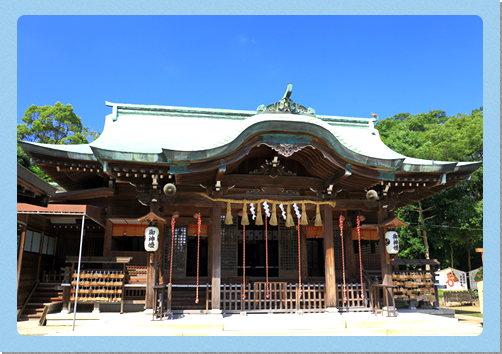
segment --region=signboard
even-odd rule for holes
[[[198,225],[194,224],[187,226],[187,236],[197,236]],[[208,235],[208,233],[209,225],[201,225],[201,232],[200,236],[203,237],[207,237]]]
[[[437,274],[436,280],[437,279],[440,285],[446,285],[446,290],[467,290],[467,274],[461,270],[450,268],[445,269],[434,272]]]
[[[149,225],[141,225],[121,224],[113,224],[112,236],[116,237],[121,236],[125,236],[142,237],[145,235],[145,231],[148,226]]]
[[[360,229],[361,237],[362,240],[373,240],[378,241],[379,239],[378,229],[374,228],[376,229]],[[354,240],[358,240],[358,237],[357,228],[353,228],[352,231],[352,239]]]
[[[322,227],[308,226],[306,229],[307,233],[306,235],[307,239],[314,238],[323,238],[324,234],[324,228]]]

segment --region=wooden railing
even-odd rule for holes
[[[346,302],[344,302],[344,297],[343,284],[338,284],[338,291],[337,298],[338,306],[337,306],[340,311],[354,311],[358,312],[365,311],[371,311],[370,304],[368,300],[369,296],[368,285],[364,282],[362,289],[360,283],[350,283],[346,285],[345,291],[346,297]],[[364,294],[364,298],[362,297]]]
[[[44,270],[42,274],[42,276],[41,281],[46,283],[57,282],[61,283],[63,281],[64,277],[64,272],[60,271],[46,271]]]
[[[223,313],[256,312],[294,312],[298,311],[305,312],[323,312],[325,309],[325,289],[323,283],[312,283],[302,284],[302,297],[299,296],[300,285],[296,284],[283,282],[269,282],[269,298],[266,297],[267,292],[265,283],[260,282],[258,283],[248,283],[245,287],[245,298],[243,298],[242,284],[222,284],[220,290],[220,308]],[[347,302],[343,303],[343,288],[341,284],[338,285],[338,308],[343,311],[371,311],[368,299],[369,293],[365,283],[361,292],[361,285],[356,283],[348,283],[346,287]],[[209,294],[206,299],[206,310],[211,309],[211,299],[212,291],[211,286],[207,284]],[[360,295],[364,294],[364,298]]]
[[[17,321],[20,318],[27,305],[31,299],[32,296],[40,282],[40,280],[37,280],[37,281],[26,299],[21,309],[17,315]]]

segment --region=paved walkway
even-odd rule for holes
[[[217,336],[246,335],[278,335],[282,336],[303,335],[331,335],[336,336],[365,335],[369,336],[404,335],[476,335],[481,333],[482,329],[478,323],[461,323],[456,318],[419,313],[401,310],[396,318],[391,317],[375,316],[369,313],[316,313],[299,315],[295,314],[250,314],[246,316],[234,315],[201,315],[197,314],[175,315],[173,319],[161,321],[152,321],[152,316],[141,313],[101,313],[97,320],[78,320],[74,331],[72,331],[71,321],[61,326],[38,326],[38,321],[24,321],[18,322],[18,332],[23,335],[52,336],[171,336],[187,335],[198,336],[204,335]]]

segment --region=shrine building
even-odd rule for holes
[[[92,143],[80,145],[53,145],[20,141],[20,145],[30,157],[63,191],[51,196],[48,206],[27,204],[18,199],[19,248],[18,267],[18,309],[22,308],[39,282],[65,283],[62,308],[67,311],[75,297],[75,277],[80,254],[79,302],[121,304],[121,311],[136,307],[151,309],[157,306],[157,287],[169,284],[170,309],[178,311],[206,311],[210,312],[328,310],[368,310],[368,279],[392,285],[392,261],[396,256],[389,254],[385,240],[387,232],[407,224],[394,216],[395,209],[420,201],[469,178],[482,162],[444,162],[418,159],[401,155],[385,145],[374,126],[375,119],[317,115],[313,109],[292,102],[290,85],[281,100],[253,111],[107,103],[112,112],[106,118],[103,133]],[[156,251],[146,252],[145,231],[150,226],[158,228],[158,236],[150,245]]]

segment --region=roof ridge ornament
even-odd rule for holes
[[[281,100],[275,103],[267,105],[260,105],[257,109],[257,114],[264,113],[284,113],[299,114],[315,116],[315,110],[311,108],[307,108],[294,102],[290,98],[292,91],[293,83],[289,83],[285,92]]]

